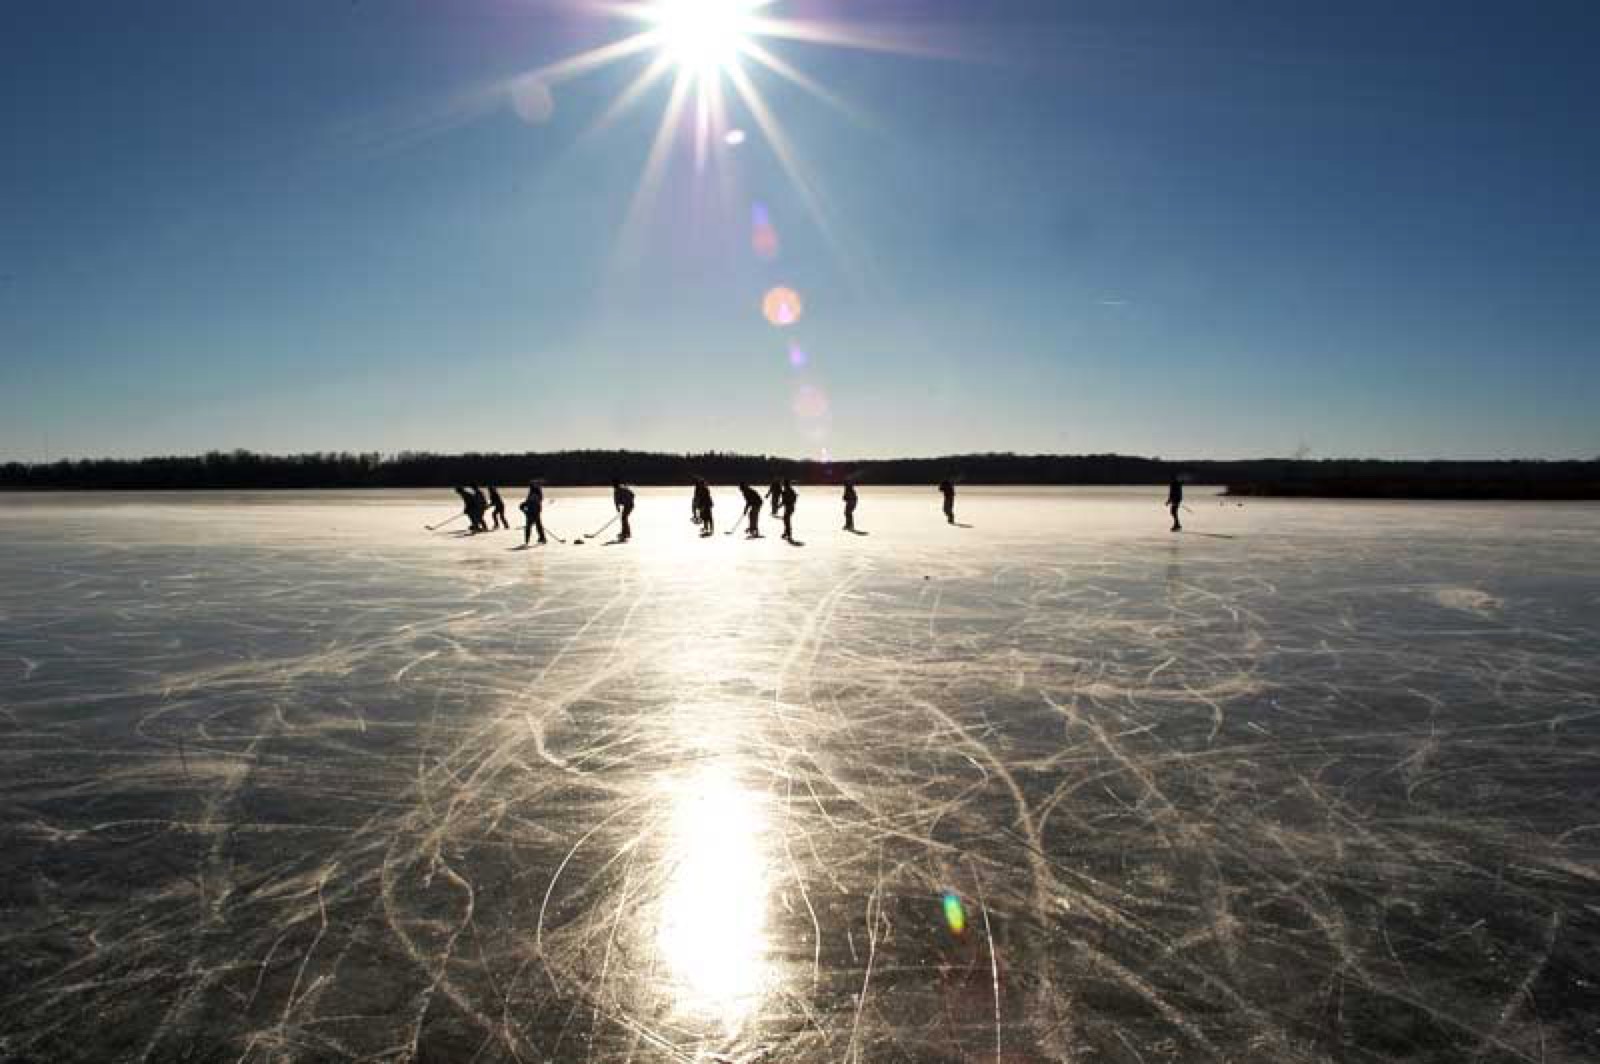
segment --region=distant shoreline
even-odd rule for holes
[[[1336,481],[1327,483],[1252,483],[1228,485],[1223,493],[1227,498],[1362,500],[1377,501],[1487,501],[1566,502],[1600,501],[1600,490],[1591,485],[1577,485],[1459,484],[1374,482],[1370,483]]]
[[[728,453],[672,454],[653,452],[584,450],[520,454],[322,453],[277,456],[241,451],[135,459],[94,459],[0,464],[0,491],[108,490],[135,491],[428,489],[471,483],[515,486],[536,477],[552,487],[605,486],[615,477],[640,486],[680,485],[700,476],[715,484],[764,483],[786,477],[803,486],[836,485],[851,477],[859,485],[933,485],[949,477],[965,485],[1110,486],[1165,486],[1175,475],[1197,485],[1218,485],[1235,498],[1409,499],[1479,501],[1600,501],[1600,461],[1434,461],[1326,459],[1173,460],[1119,455],[1025,455],[998,453],[831,462]]]

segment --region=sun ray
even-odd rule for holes
[[[729,71],[729,80],[740,99],[755,121],[819,231],[855,284],[865,285],[868,275],[862,260],[855,255],[836,224],[819,187],[757,87],[742,69]]]
[[[701,75],[697,77],[697,89],[695,95],[694,146],[695,171],[699,173],[704,171],[709,147],[712,120],[710,104],[710,93],[705,76]]]
[[[726,136],[731,127],[727,98],[722,79],[718,79],[707,90],[710,101],[713,142],[726,143]],[[729,154],[725,152],[714,151],[711,156],[716,179],[719,202],[725,206],[733,201],[734,173]]]
[[[729,81],[767,140],[785,173],[793,183],[804,204],[828,237],[831,226],[828,215],[802,161],[757,88],[742,68],[729,70]]]
[[[640,101],[648,90],[672,69],[672,63],[669,57],[658,54],[585,130],[583,134],[585,138],[594,136],[609,128],[624,114]]]
[[[784,0],[567,0],[569,5],[594,15],[632,23],[630,31],[619,39],[560,60],[522,76],[548,84],[573,78],[641,54],[651,53],[649,59],[581,135],[584,140],[611,126],[671,73],[670,89],[622,226],[621,246],[633,250],[680,142],[697,180],[714,181],[724,203],[729,203],[743,167],[735,150],[748,138],[740,124],[749,121],[771,150],[786,180],[792,183],[803,207],[847,271],[861,282],[864,271],[848,250],[819,184],[781,125],[753,75],[770,74],[792,84],[863,126],[875,125],[868,116],[769,45],[776,42],[918,56],[955,56],[958,50],[940,43],[942,33],[936,28],[789,17],[779,12]]]
[[[806,90],[819,99],[834,107],[857,123],[863,125],[872,124],[865,113],[753,39],[745,42],[742,53],[776,74]]]
[[[926,29],[914,36],[901,29],[858,23],[849,24],[756,15],[749,20],[749,36],[754,37],[782,39],[848,49],[932,58],[957,58],[964,53],[953,44],[941,41],[939,36]]]
[[[524,77],[531,76],[550,83],[566,80],[660,46],[661,34],[657,29],[648,29],[611,43],[597,47],[537,69]]]

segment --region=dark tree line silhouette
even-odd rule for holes
[[[1600,461],[1424,461],[1269,459],[1229,461],[1181,461],[1117,455],[1026,455],[999,453],[827,463],[770,456],[726,453],[675,454],[621,450],[575,450],[540,453],[397,454],[325,452],[280,456],[237,450],[192,456],[64,460],[47,463],[0,465],[0,490],[283,490],[447,487],[467,483],[516,485],[538,476],[553,486],[605,485],[615,476],[638,485],[676,485],[700,476],[715,484],[763,483],[780,476],[808,485],[837,484],[850,475],[860,484],[935,484],[949,476],[971,485],[1158,485],[1179,474],[1197,484],[1225,486],[1232,495],[1460,499],[1600,499]]]

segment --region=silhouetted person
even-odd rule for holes
[[[938,490],[943,494],[943,511],[949,524],[955,524],[954,508],[955,500],[955,487],[952,481],[948,478],[939,483]]]
[[[474,532],[485,532],[489,530],[484,518],[489,506],[488,500],[482,489],[474,485],[470,487],[470,492],[473,498],[473,511],[470,516]]]
[[[505,504],[496,487],[491,484],[488,489],[489,504],[493,515],[493,527],[497,529],[510,527],[505,514]]]
[[[1181,481],[1175,474],[1170,482],[1166,505],[1171,514],[1173,523],[1170,530],[1174,532],[1182,530],[1179,514],[1183,501],[1183,489]]]
[[[856,489],[852,479],[845,479],[843,487],[844,519],[844,530],[852,532],[856,531],[854,523],[854,515],[858,501]]]
[[[746,533],[747,538],[759,538],[759,520],[763,507],[763,497],[747,483],[740,482],[739,490],[744,501],[744,512],[741,516],[749,518]]]
[[[475,502],[472,496],[465,487],[458,486],[453,489],[462,501],[463,507],[463,514],[468,518],[469,528],[475,530],[476,522],[473,516]]]
[[[772,516],[779,517],[784,489],[784,481],[774,478],[765,495],[770,501]]]
[[[786,479],[782,482],[781,489],[782,519],[784,526],[783,538],[793,544],[792,520],[797,500],[797,496],[791,480]]]
[[[613,495],[614,505],[620,516],[620,531],[618,537],[619,541],[627,541],[631,539],[630,516],[634,508],[635,493],[623,484],[619,479],[613,479]]]
[[[692,512],[694,519],[701,527],[701,537],[714,535],[714,501],[708,485],[704,478],[696,478],[692,498]]]
[[[527,498],[519,506],[525,516],[524,545],[529,545],[532,532],[537,530],[539,543],[544,546],[547,542],[542,520],[543,490],[537,480],[529,483]]]
[[[476,533],[485,530],[482,517],[484,508],[486,504],[482,496],[475,488],[465,487],[458,487],[456,491],[463,501],[463,511],[468,520],[469,532]]]

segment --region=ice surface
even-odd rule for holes
[[[1227,502],[1191,490],[1190,532],[1171,535],[1156,491],[963,491],[960,529],[943,524],[937,493],[866,487],[854,537],[840,531],[835,493],[802,490],[793,545],[693,535],[687,492],[642,492],[634,542],[508,550],[521,535],[458,538],[421,529],[453,511],[447,493],[207,497],[69,496],[0,498],[0,1060],[1455,1061],[1585,1061],[1600,1058],[1600,512],[1595,507]],[[570,540],[609,516],[602,494],[553,491],[548,524]]]

